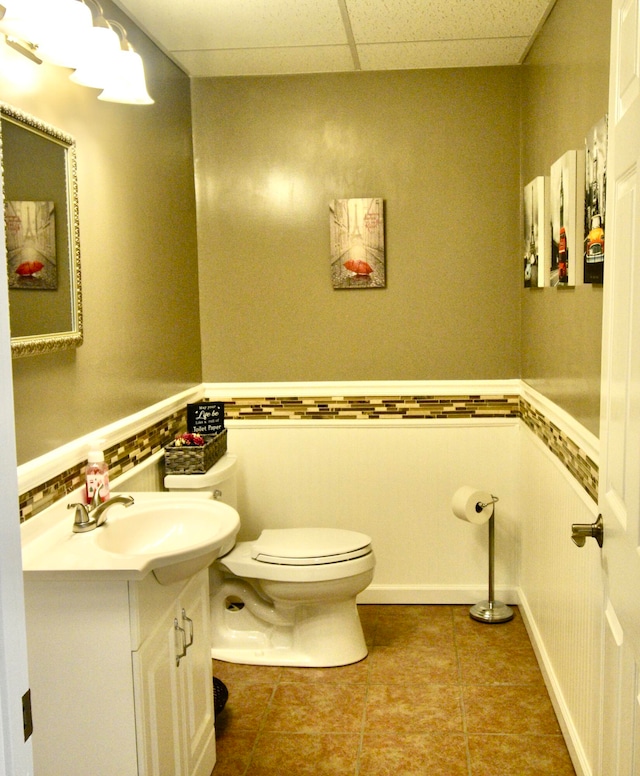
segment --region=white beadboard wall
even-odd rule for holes
[[[519,584],[520,604],[578,775],[591,776],[599,773],[599,703],[602,674],[603,594],[601,576],[601,552],[596,542],[589,538],[583,548],[576,547],[570,539],[572,523],[593,523],[597,516],[597,506],[585,493],[566,470],[533,433],[523,427],[520,446],[520,491],[518,500],[521,525],[521,563]]]
[[[242,517],[241,539],[255,538],[264,527],[322,526],[347,528],[371,535],[377,562],[374,581],[359,601],[382,603],[471,603],[487,597],[488,563],[488,528],[457,520],[451,512],[451,498],[456,489],[466,483],[498,495],[496,534],[496,591],[513,602],[517,585],[519,530],[516,504],[518,420],[478,421],[440,423],[433,421],[388,423],[383,421],[262,422],[238,421],[229,423],[229,451],[239,455],[239,511]]]

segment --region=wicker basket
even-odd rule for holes
[[[227,452],[227,432],[225,428],[221,433],[214,436],[204,436],[205,444],[201,446],[178,446],[171,444],[165,447],[165,473],[170,474],[203,474],[210,468]]]

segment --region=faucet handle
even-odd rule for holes
[[[84,532],[90,530],[95,527],[95,521],[89,514],[87,507],[84,503],[71,503],[67,505],[67,509],[75,509],[73,532]]]

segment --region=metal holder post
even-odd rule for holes
[[[470,616],[477,621],[488,623],[502,623],[511,620],[514,616],[514,611],[503,602],[494,600],[494,587],[495,523],[495,504],[499,499],[492,495],[492,500],[485,504],[479,502],[476,506],[476,511],[480,512],[487,506],[492,505],[492,513],[488,522],[489,542],[489,566],[488,599],[475,604],[470,610]]]

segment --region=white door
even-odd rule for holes
[[[15,427],[13,411],[13,397],[7,284],[3,281],[0,285],[0,776],[26,776],[33,773],[31,742],[24,743],[22,711],[22,698],[28,689],[26,637],[19,523],[17,471],[15,445]],[[4,230],[0,227],[0,256],[5,256]]]
[[[603,776],[632,776],[640,773],[640,343],[640,0],[613,0],[607,188],[601,425],[601,461],[599,503],[604,522],[603,568],[606,600],[605,604],[603,733],[601,751]]]

